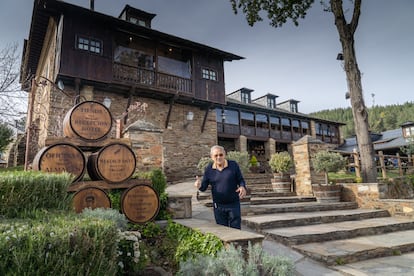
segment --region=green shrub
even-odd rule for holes
[[[250,166],[253,167],[257,167],[258,165],[258,161],[257,159],[253,154],[250,160]]]
[[[118,270],[118,248],[119,231],[113,221],[90,217],[84,218],[73,213],[68,213],[64,215],[49,215],[40,220],[25,219],[15,220],[5,220],[0,223],[0,275],[115,275]]]
[[[226,158],[229,160],[233,160],[237,162],[243,174],[247,173],[249,172],[250,164],[250,158],[248,153],[247,152],[231,151],[227,153]]]
[[[107,192],[111,202],[111,208],[115,210],[121,211],[121,202],[122,194],[124,190],[122,189],[112,189]]]
[[[312,164],[315,171],[319,172],[323,172],[325,175],[325,184],[328,184],[328,173],[331,172],[337,172],[340,170],[345,168],[347,160],[340,154],[336,152],[332,152],[325,150],[323,150],[316,153],[316,154],[312,156]]]
[[[204,174],[204,172],[207,166],[211,163],[213,163],[212,159],[209,157],[201,157],[197,165],[197,168],[201,174]]]
[[[232,245],[225,249],[219,251],[216,257],[210,256],[204,256],[200,255],[195,258],[180,263],[180,268],[177,274],[185,276],[196,275],[255,275],[259,276],[272,275],[293,275],[294,273],[292,260],[281,256],[272,256],[263,251],[261,245],[251,246],[249,242],[248,253],[248,258],[247,262],[240,248],[236,248]]]
[[[82,210],[82,213],[79,215],[84,218],[96,218],[113,221],[120,230],[126,230],[127,228],[128,221],[124,214],[119,213],[119,211],[109,208],[97,208],[95,209],[87,208]]]
[[[293,166],[293,161],[291,155],[286,151],[283,152],[275,153],[271,155],[271,157],[269,161],[269,165],[274,173],[285,173],[289,171]]]
[[[13,172],[4,172],[0,173],[0,215],[10,218],[18,217],[22,218],[36,216],[41,211],[64,211],[72,209],[72,195],[67,192],[67,189],[71,183],[72,176],[66,173],[56,174],[31,171],[15,171]]]
[[[174,257],[175,262],[179,263],[186,260],[194,258],[199,254],[204,255],[216,256],[217,253],[223,248],[223,244],[221,240],[215,236],[211,234],[204,234],[199,231],[194,230],[181,225],[170,221],[167,226],[166,230],[167,238],[170,242],[174,243],[173,248],[175,248]]]

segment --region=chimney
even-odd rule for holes
[[[90,10],[94,11],[94,0],[90,0]]]

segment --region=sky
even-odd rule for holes
[[[350,107],[350,102],[344,98],[347,91],[346,77],[341,61],[336,60],[337,54],[341,52],[341,46],[332,13],[324,12],[320,2],[316,0],[305,19],[300,20],[298,28],[290,21],[279,28],[274,28],[265,20],[249,27],[242,12],[235,16],[229,0],[94,0],[95,11],[117,17],[126,4],[157,15],[152,22],[152,28],[159,31],[203,44],[244,57],[241,61],[224,62],[226,95],[243,87],[254,90],[251,97],[254,99],[268,93],[278,95],[277,102],[282,102],[290,99],[299,100],[299,112],[308,113],[329,109]],[[363,0],[359,23],[355,36],[355,47],[357,60],[362,76],[362,85],[366,107],[400,104],[413,101],[414,83],[414,24],[412,18],[414,14],[414,0]],[[34,0],[0,0],[0,49],[11,43],[19,43],[20,47],[28,37]],[[70,3],[88,8],[90,0],[65,0]],[[351,17],[352,10],[346,14]]]

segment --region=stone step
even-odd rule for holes
[[[326,223],[329,223],[345,221],[353,221],[357,220],[381,217],[389,217],[390,215],[388,211],[384,210],[362,209],[351,209],[347,210],[337,210],[314,212],[296,212],[250,216],[242,217],[243,224],[257,231],[261,231],[265,229],[311,225]]]
[[[283,193],[270,191],[265,191],[263,190],[259,192],[251,191],[250,194],[252,198],[253,199],[259,203],[257,204],[263,204],[259,202],[264,202],[268,201],[267,205],[268,204],[271,204],[273,199],[271,198],[278,198],[280,199],[275,200],[275,202],[282,200],[280,198],[290,197],[292,198],[297,196],[294,192],[287,192]],[[211,194],[211,190],[207,190],[204,192],[197,192],[197,199],[200,200],[207,200],[212,198]],[[308,197],[302,197],[296,197],[301,199],[298,201],[316,201],[316,198],[312,196]],[[264,199],[261,201],[260,197]],[[285,202],[280,202],[283,203]],[[267,203],[262,203],[265,204]]]
[[[414,229],[414,221],[401,218],[389,217],[376,218],[352,221],[347,221],[332,223],[327,223],[316,225],[301,226],[269,229],[261,231],[263,234],[272,239],[287,245],[291,245],[327,241],[353,238],[355,237],[382,234],[395,231],[408,230]]]
[[[256,195],[252,195],[251,200],[251,205],[277,204],[295,203],[304,202],[316,202],[316,198],[314,197],[310,197],[296,196],[295,197],[293,193],[281,193],[280,192],[279,196],[269,197],[256,197]]]
[[[198,230],[203,233],[208,234],[212,234],[220,239],[225,245],[232,244],[236,246],[241,246],[245,249],[247,249],[250,243],[252,245],[259,244],[261,245],[264,239],[264,236],[260,234],[243,230],[236,229],[220,225],[204,220],[196,219],[193,218],[189,219],[177,219],[173,221],[189,228]]]
[[[242,215],[245,216],[259,215],[276,213],[299,212],[316,212],[332,210],[356,209],[358,206],[356,202],[329,202],[325,203],[313,202],[296,202],[298,203],[274,204],[266,204],[258,205],[250,204],[249,206],[245,206],[242,210]]]
[[[383,234],[379,235],[359,237],[350,239],[312,243],[291,246],[296,250],[305,255],[313,259],[324,263],[328,265],[339,265],[388,256],[402,255],[401,254],[414,251],[414,230],[404,230],[406,231],[401,231]]]

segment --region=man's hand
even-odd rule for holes
[[[246,187],[241,186],[235,191],[239,193],[239,198],[242,199],[246,196],[247,192],[245,188]]]
[[[201,186],[201,179],[197,176],[196,175],[196,180],[194,184],[194,185],[198,190]]]

